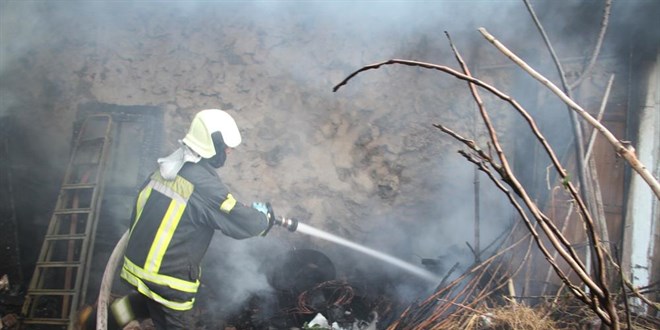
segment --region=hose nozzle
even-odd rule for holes
[[[276,224],[287,229],[287,230],[291,232],[295,232],[297,228],[298,224],[298,220],[297,220],[290,218],[289,219],[282,217],[281,217],[276,220],[275,224]]]

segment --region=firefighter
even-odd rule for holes
[[[276,220],[269,203],[254,203],[248,207],[234,198],[215,170],[223,166],[230,151],[241,143],[241,135],[234,119],[225,111],[210,108],[196,114],[186,135],[181,141],[181,147],[169,156],[158,160],[159,168],[148,178],[137,196],[131,219],[130,234],[125,253],[121,277],[137,291],[115,301],[110,308],[120,327],[147,312],[157,329],[190,329],[192,320],[191,313],[202,274],[200,264],[216,230],[235,239],[244,239],[257,236],[265,236]]]

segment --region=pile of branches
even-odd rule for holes
[[[518,270],[508,270],[503,255],[507,250],[528,238],[529,246],[535,245],[559,279],[565,289],[604,325],[616,330],[623,326],[631,329],[633,325],[631,314],[627,304],[629,295],[633,295],[652,309],[658,310],[658,303],[651,301],[627,280],[608,247],[604,244],[598,231],[605,226],[603,215],[594,216],[584,197],[571,180],[567,171],[529,113],[514,99],[493,86],[473,77],[458,51],[447,34],[448,39],[462,72],[440,65],[417,61],[394,59],[365,66],[351,74],[333,88],[335,92],[358,74],[385,66],[397,64],[436,70],[467,82],[488,135],[487,148],[482,147],[473,139],[467,138],[440,123],[433,126],[462,144],[466,148],[458,151],[462,157],[476,166],[507,198],[517,212],[528,235],[498,252],[491,258],[477,265],[448,285],[441,285],[435,293],[422,302],[409,307],[389,329],[431,329],[464,328],[471,324],[473,315],[484,313],[477,308],[484,308],[486,300],[498,297],[494,293],[506,286]],[[544,213],[513,172],[509,161],[499,141],[498,134],[480,96],[478,87],[509,104],[524,121],[551,161],[551,165],[571,199],[588,239],[589,250],[593,253],[594,270],[587,267],[554,219]],[[501,52],[560,98],[568,107],[570,113],[579,116],[605,137],[617,154],[627,161],[631,168],[645,180],[656,196],[660,199],[660,185],[657,180],[637,158],[634,149],[628,143],[617,138],[595,118],[574,101],[570,95],[570,88],[562,74],[563,90],[537,72],[484,29],[480,27],[479,32]],[[585,169],[581,164],[585,155],[581,152],[577,155],[580,173]],[[625,323],[621,321],[621,315],[625,315]],[[608,14],[610,1],[605,9]],[[561,65],[556,62],[561,73]],[[587,187],[582,184],[583,192]],[[568,265],[563,269],[560,264]]]
[[[445,283],[447,278],[451,275],[451,271],[446,275],[433,294],[423,301],[414,304],[408,307],[396,321],[389,325],[388,330],[413,329],[468,329],[470,324],[475,325],[473,315],[487,317],[489,312],[479,311],[485,307],[503,305],[507,303],[506,297],[511,295],[512,278],[521,270],[524,262],[516,269],[512,270],[508,267],[514,254],[510,252],[521,244],[526,242],[527,246],[523,259],[526,259],[530,254],[531,242],[529,234],[512,242],[516,227],[514,225],[496,253],[484,261],[474,265],[467,271],[449,283]]]

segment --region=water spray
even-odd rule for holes
[[[397,258],[362,245],[353,242],[305,224],[293,219],[288,219],[281,217],[275,220],[276,225],[281,226],[287,229],[291,232],[295,231],[319,238],[345,246],[391,264],[419,277],[433,283],[437,284],[442,280],[437,275],[425,269]]]

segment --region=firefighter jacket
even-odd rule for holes
[[[145,183],[137,198],[133,211],[129,239],[124,257],[124,262],[121,272],[121,277],[137,289],[140,293],[169,308],[176,310],[188,310],[192,308],[200,282],[201,270],[201,261],[216,230],[236,239],[243,239],[259,235],[268,228],[268,220],[264,214],[235,200],[212,167],[205,162],[185,164],[173,181],[164,180],[159,171],[155,171]]]

